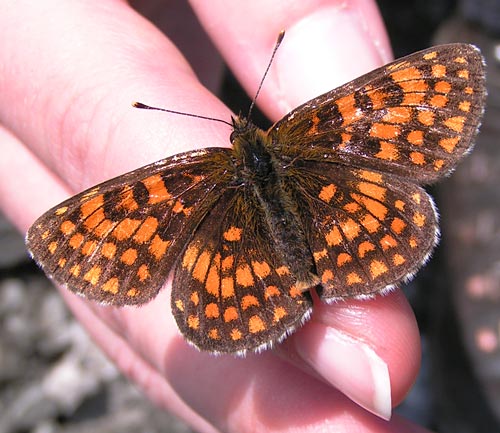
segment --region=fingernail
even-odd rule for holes
[[[375,352],[371,347],[335,329],[319,323],[309,323],[295,338],[296,349],[300,356],[320,374],[323,378],[356,403],[365,409],[385,420],[390,420],[392,410],[390,378],[387,365]]]
[[[281,46],[276,59],[276,68],[279,86],[283,97],[284,113],[310,99],[328,91],[387,62],[390,57],[390,51],[385,55],[385,44],[373,37],[373,33],[380,33],[383,40],[386,33],[374,31],[370,26],[375,19],[371,18],[370,22],[362,15],[363,11],[360,7],[337,7],[324,8],[306,17],[287,30],[285,41]],[[379,16],[376,10],[372,15]]]

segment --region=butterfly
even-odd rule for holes
[[[42,215],[27,232],[26,243],[33,258],[53,281],[88,299],[115,306],[142,305],[154,298],[173,272],[171,307],[180,331],[188,342],[206,352],[239,354],[262,350],[278,343],[309,319],[312,311],[312,290],[326,303],[341,299],[370,297],[390,290],[399,282],[411,278],[428,259],[437,241],[439,232],[435,205],[423,188],[450,173],[472,146],[485,105],[485,64],[477,47],[459,43],[433,47],[394,61],[299,106],[264,132],[245,117],[232,118],[231,148],[212,147],[180,153],[105,182],[72,197]]]

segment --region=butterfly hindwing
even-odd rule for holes
[[[164,283],[183,246],[190,238],[200,220],[218,198],[231,178],[228,150],[213,148],[183,153],[163,160],[108,181],[75,196],[48,211],[33,224],[27,235],[27,246],[36,261],[54,281],[87,298],[114,305],[141,304],[153,298]]]
[[[282,339],[308,318],[312,305],[309,293],[303,293],[294,286],[294,279],[288,268],[273,250],[273,242],[266,232],[266,224],[250,194],[246,195],[243,190],[228,189],[216,206],[208,213],[184,251],[175,272],[172,297],[172,310],[182,333],[191,343],[203,350],[224,353],[243,353],[247,350],[258,351]]]
[[[373,169],[394,174],[419,183],[430,183],[452,171],[462,156],[471,149],[484,107],[485,93],[484,63],[478,49],[468,44],[450,44],[433,47],[399,59],[301,105],[278,122],[268,131],[280,153],[317,160],[325,159],[353,167]]]

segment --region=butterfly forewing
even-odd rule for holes
[[[223,148],[193,151],[171,157],[116,178],[76,195],[50,210],[37,220],[27,233],[27,246],[34,258],[54,281],[85,297],[109,304],[120,305],[145,303],[155,296],[164,283],[181,250],[192,235],[204,215],[213,205],[232,177],[228,150]]]
[[[470,150],[482,115],[486,95],[484,65],[478,48],[465,44],[450,44],[430,48],[397,60],[310,101],[292,111],[269,130],[279,152],[293,156],[294,154],[315,160],[326,159],[346,165],[363,168],[375,169],[422,183],[433,182],[454,168],[462,156]]]

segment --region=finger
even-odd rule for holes
[[[391,60],[391,48],[375,2],[368,0],[337,1],[327,2],[316,0],[305,2],[282,0],[270,3],[263,0],[244,3],[236,2],[191,0],[192,4],[202,23],[249,94],[254,95],[269,60],[269,55],[280,31],[284,29],[287,35],[279,50],[258,102],[272,119],[276,120],[300,104]]]

